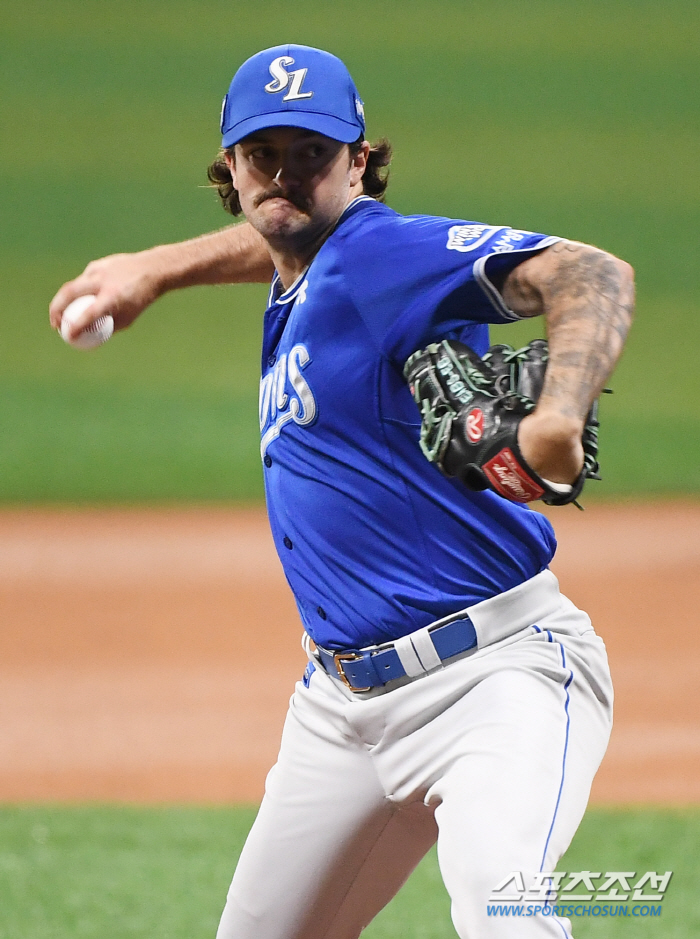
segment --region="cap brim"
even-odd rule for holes
[[[296,127],[316,132],[335,140],[345,143],[352,143],[362,135],[362,129],[357,125],[348,123],[334,116],[299,110],[260,114],[240,122],[225,132],[222,141],[222,148],[228,148],[256,131],[274,127]]]

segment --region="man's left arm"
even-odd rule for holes
[[[520,317],[545,316],[549,348],[549,358],[543,389],[535,410],[521,421],[517,439],[524,458],[541,477],[558,483],[573,483],[580,473],[583,462],[582,433],[586,416],[593,402],[605,385],[621,353],[632,318],[634,303],[633,270],[629,264],[597,248],[576,242],[561,241],[513,268],[498,286],[506,304]]]

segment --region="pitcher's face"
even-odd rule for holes
[[[235,159],[226,157],[234,185],[238,192],[243,212],[250,223],[276,250],[295,249],[316,241],[323,232],[333,227],[351,198],[351,191],[361,179],[366,163],[366,150],[362,148],[356,157],[350,157],[348,145],[312,131],[291,127],[274,127],[258,131],[235,145]]]

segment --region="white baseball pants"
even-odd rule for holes
[[[452,903],[452,919],[460,939],[563,939],[572,935],[569,921],[551,916],[509,917],[487,915],[490,893],[510,872],[521,871],[527,886],[536,872],[553,871],[576,831],[585,810],[592,780],[607,746],[612,720],[612,691],[604,646],[586,615],[559,593],[556,577],[546,574],[550,611],[530,626],[385,694],[364,697],[353,694],[317,667],[307,688],[299,682],[291,699],[278,760],[268,776],[265,796],[236,870],[216,939],[354,939],[396,892],[436,839],[441,872]]]

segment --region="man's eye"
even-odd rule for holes
[[[300,152],[304,159],[318,159],[324,156],[325,150],[322,144],[309,144]]]

